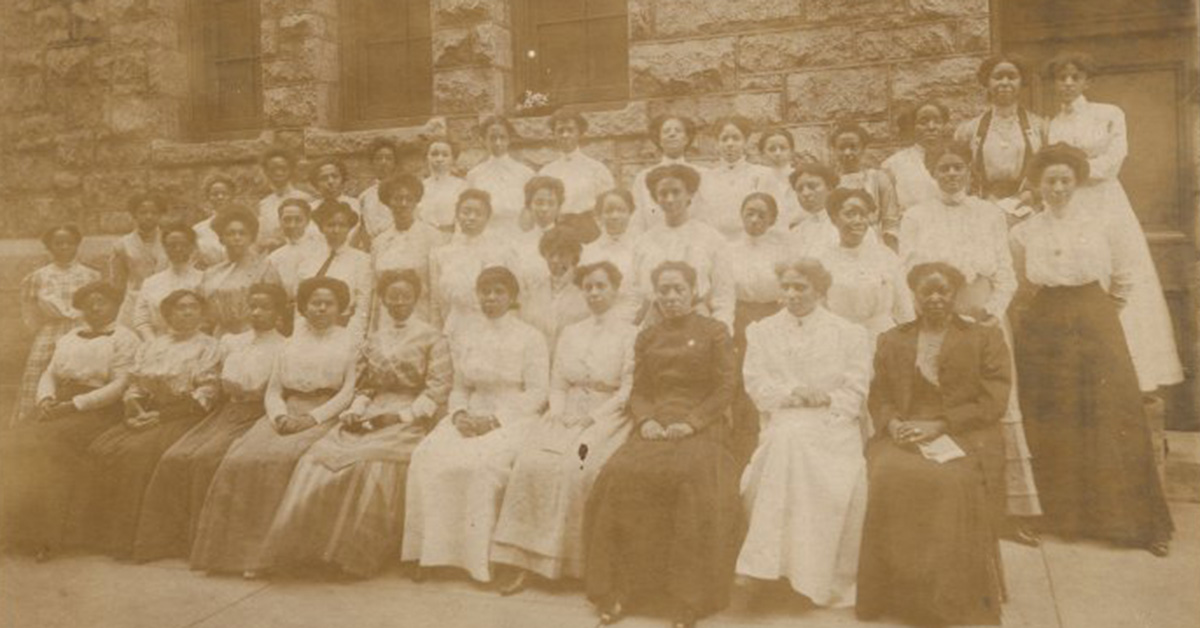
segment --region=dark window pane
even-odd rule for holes
[[[542,87],[542,91],[574,88],[581,82],[586,83],[587,61],[583,54],[586,37],[586,26],[584,22],[567,22],[567,23],[543,25],[539,28],[538,65],[539,76],[538,85]]]
[[[589,23],[587,58],[589,63],[588,76],[592,85],[608,87],[620,86],[626,82],[628,69],[628,31],[626,18],[623,16],[594,20]]]
[[[347,122],[354,124],[388,120],[404,116],[428,114],[432,108],[432,74],[429,0],[342,0],[344,27],[342,40],[344,71],[347,78],[342,82]]]
[[[219,0],[214,8],[214,20],[216,27],[216,48],[213,53],[217,60],[231,58],[251,56],[256,48],[256,40],[259,28],[253,19],[253,8],[247,0]]]
[[[517,93],[530,90],[549,93],[552,102],[557,104],[595,100],[612,100],[626,97],[628,89],[628,45],[627,0],[526,0],[516,5],[525,11],[518,18],[517,46],[521,85]],[[532,48],[537,56],[528,59],[524,53]]]
[[[529,0],[533,13],[534,18],[537,24],[543,24],[571,20],[580,20],[586,17],[586,0]]]
[[[258,0],[193,0],[196,4],[192,17],[198,22],[192,26],[197,45],[198,58],[193,61],[195,69],[193,103],[194,131],[200,134],[255,129],[259,122],[261,104],[259,78],[259,25]]]
[[[611,17],[616,16],[625,17],[627,14],[627,4],[626,0],[587,0],[587,18]]]
[[[254,60],[225,62],[217,65],[217,105],[215,109],[216,123],[221,120],[254,118],[257,107],[257,85],[256,87]]]
[[[364,105],[370,108],[385,106],[390,102],[398,102],[404,93],[399,63],[403,57],[404,45],[400,43],[381,43],[364,46],[362,67],[363,97]]]

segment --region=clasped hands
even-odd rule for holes
[[[58,401],[51,398],[47,398],[38,403],[38,421],[51,421],[67,415],[76,410],[73,401]]]
[[[497,418],[491,415],[482,416],[478,415],[473,415],[465,411],[460,411],[455,413],[452,419],[453,424],[464,438],[469,438],[484,435],[501,426]]]
[[[829,406],[831,402],[831,398],[829,394],[823,391],[816,390],[803,386],[797,386],[784,401],[783,407],[788,408],[807,408],[824,407]]]
[[[308,413],[305,413],[297,416],[289,415],[281,415],[274,420],[274,426],[276,431],[281,435],[288,435],[304,431],[317,425],[318,421]]]
[[[917,445],[934,440],[944,434],[946,430],[946,422],[939,420],[907,420],[894,419],[887,424],[888,431],[895,443],[903,445]]]
[[[377,415],[364,419],[361,414],[348,412],[340,415],[341,429],[346,432],[354,434],[364,434],[379,430],[403,421],[402,415],[395,413],[389,413]]]
[[[650,440],[654,441],[659,440],[678,441],[687,438],[695,433],[694,428],[689,424],[685,422],[679,422],[673,423],[665,427],[655,419],[649,419],[642,424],[639,430],[641,437],[646,440]]]

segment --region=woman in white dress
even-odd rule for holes
[[[424,567],[447,566],[463,569],[476,581],[491,581],[490,554],[493,534],[510,471],[528,429],[543,410],[547,400],[549,381],[549,356],[543,335],[516,317],[512,311],[520,293],[515,275],[505,267],[488,267],[478,274],[477,293],[483,315],[468,322],[450,338],[455,381],[449,399],[447,418],[416,448],[409,470],[402,555],[403,561],[418,561],[418,579]]]
[[[646,183],[648,174],[659,167],[669,165],[687,165],[695,171],[702,182],[709,169],[687,160],[686,154],[695,141],[697,130],[693,121],[689,118],[674,114],[667,114],[653,118],[649,124],[648,133],[649,138],[658,148],[662,154],[661,160],[636,174],[631,190],[634,198],[635,213],[631,227],[634,234],[639,234],[664,223],[663,210],[658,204]],[[703,207],[702,199],[694,192],[692,203],[693,213],[698,213]]]
[[[972,154],[966,144],[951,142],[930,150],[926,155],[928,169],[936,177],[940,197],[909,208],[900,224],[900,255],[906,270],[927,262],[943,262],[952,265],[964,275],[965,283],[957,292],[956,307],[958,313],[984,325],[1001,327],[1011,357],[1012,335],[1006,313],[1017,286],[1009,242],[1007,222],[1003,211],[990,202],[968,194]],[[1041,515],[1018,398],[1018,387],[1014,371],[1007,410],[1001,421],[1005,437],[1006,455],[1005,475],[1010,528],[1006,532],[1013,540],[1035,547],[1040,541],[1024,520]]]
[[[141,339],[146,342],[168,331],[168,327],[159,307],[165,297],[178,290],[197,290],[203,278],[203,272],[196,268],[194,257],[197,238],[194,230],[189,226],[179,223],[163,225],[161,237],[164,252],[168,261],[167,268],[148,277],[143,283],[134,307],[133,328]]]
[[[425,152],[429,175],[422,181],[424,192],[417,210],[418,219],[440,231],[446,241],[454,231],[455,221],[455,209],[459,197],[468,187],[465,179],[454,174],[454,166],[458,156],[458,146],[445,137],[439,137],[430,141]]]
[[[779,216],[777,222],[781,231],[800,219],[800,209],[798,201],[791,187],[791,175],[794,171],[795,162],[797,157],[795,150],[795,140],[790,131],[782,127],[776,127],[764,131],[758,138],[758,151],[763,163],[772,171],[773,179],[770,192],[779,206]]]
[[[1118,226],[1133,253],[1134,288],[1120,317],[1137,373],[1141,391],[1147,392],[1183,381],[1183,372],[1177,349],[1172,322],[1152,256],[1139,220],[1118,177],[1122,165],[1128,153],[1124,111],[1115,105],[1089,102],[1084,95],[1097,69],[1093,60],[1085,54],[1065,53],[1048,63],[1046,74],[1053,79],[1060,109],[1049,124],[1049,143],[1067,143],[1084,151],[1088,157],[1090,176],[1076,192],[1080,202],[1102,212]]]
[[[166,212],[166,204],[162,198],[154,195],[139,194],[130,199],[126,209],[135,224],[135,229],[121,237],[114,243],[109,260],[109,272],[113,285],[124,287],[124,297],[118,318],[118,323],[133,330],[133,314],[140,288],[145,279],[167,267],[168,261],[162,246],[160,225]]]
[[[761,413],[762,428],[757,448],[740,482],[747,517],[747,534],[738,557],[737,573],[759,580],[786,579],[794,590],[821,606],[848,607],[855,603],[855,581],[867,494],[867,480],[860,421],[871,370],[871,351],[865,329],[828,311],[820,304],[832,278],[818,261],[806,258],[778,266],[778,277],[785,310],[750,326],[744,372],[746,389]]]
[[[510,143],[517,138],[515,129],[507,118],[500,116],[489,116],[479,124],[478,133],[489,153],[486,159],[469,170],[466,177],[467,187],[488,192],[490,199],[492,216],[487,229],[495,235],[505,236],[520,232],[519,224],[524,204],[524,185],[535,174],[533,170],[510,155]]]
[[[417,220],[416,211],[426,192],[421,182],[415,176],[405,173],[382,182],[379,187],[379,195],[390,211],[391,227],[375,236],[371,253],[373,272],[376,282],[388,271],[411,270],[415,272],[423,287],[429,285],[429,260],[431,252],[443,243],[444,234],[427,223]],[[390,326],[388,309],[382,305],[382,296],[376,292],[375,306],[372,313],[372,329]],[[431,320],[428,290],[418,290],[419,300],[414,314],[427,323]]]
[[[505,596],[520,592],[530,571],[546,579],[579,578],[584,574],[583,513],[589,490],[607,459],[626,439],[632,427],[624,410],[632,386],[634,342],[638,329],[614,315],[622,276],[614,264],[604,261],[579,268],[574,277],[587,297],[591,317],[568,326],[559,337],[551,376],[549,409],[534,427],[516,459],[496,528],[491,555],[493,562],[517,567],[517,572],[501,591]]]
[[[918,102],[910,109],[904,111],[897,117],[897,126],[901,136],[909,144],[896,152],[882,162],[881,167],[891,178],[896,195],[895,214],[881,216],[882,235],[886,244],[897,251],[901,218],[908,208],[938,196],[938,185],[925,165],[925,152],[945,142],[947,125],[951,122],[949,109],[939,101],[926,99]]]
[[[469,188],[460,195],[456,210],[457,230],[448,244],[434,250],[430,257],[431,310],[433,323],[451,337],[461,319],[469,319],[479,314],[479,303],[475,287],[478,275],[485,268],[492,266],[505,266],[511,270],[518,268],[516,254],[504,237],[489,230],[488,225],[492,216],[491,197],[486,191]]]
[[[362,220],[359,226],[360,238],[364,238],[366,243],[373,243],[375,238],[392,227],[392,211],[381,194],[381,183],[396,175],[398,156],[398,149],[394,141],[384,138],[377,138],[370,143],[367,153],[374,179],[371,185],[361,192],[358,197]]]
[[[612,263],[621,273],[624,278],[632,278],[633,252],[640,235],[631,231],[631,223],[634,216],[634,197],[627,189],[615,188],[600,194],[596,200],[595,214],[603,232],[598,239],[584,246],[581,257],[581,264],[585,265],[605,261]],[[640,302],[631,280],[626,280],[620,289],[613,315],[631,323],[636,316]]]
[[[702,210],[695,215],[716,229],[730,242],[736,239],[742,234],[742,224],[740,212],[742,201],[753,192],[775,192],[775,174],[766,166],[751,163],[746,158],[747,144],[754,127],[748,119],[738,116],[719,119],[714,127],[720,161],[707,172],[702,181],[701,196],[706,200]]]
[[[580,113],[572,109],[560,109],[550,116],[549,125],[562,156],[541,167],[539,175],[555,177],[563,182],[565,192],[561,210],[562,217],[579,217],[577,224],[588,227],[581,235],[584,242],[590,242],[600,234],[593,212],[596,197],[604,191],[614,187],[615,181],[607,165],[583,152],[580,147],[580,139],[587,133],[588,125],[586,118]]]

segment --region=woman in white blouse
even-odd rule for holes
[[[549,579],[580,578],[584,574],[583,513],[590,488],[607,459],[626,439],[632,427],[624,410],[632,386],[633,346],[638,329],[614,313],[622,277],[616,266],[607,261],[580,267],[573,276],[586,296],[591,317],[568,326],[558,338],[550,386],[549,409],[533,427],[516,460],[501,509],[491,551],[492,561],[517,568],[513,578],[500,591],[507,596],[521,591],[530,572]]]
[[[705,200],[704,206],[696,216],[716,229],[729,241],[738,238],[742,232],[740,212],[742,201],[753,192],[775,192],[775,175],[770,169],[762,165],[750,163],[746,158],[747,144],[753,128],[749,120],[738,115],[718,120],[714,127],[720,161],[705,174],[700,193]]]
[[[575,272],[580,260],[582,249],[576,231],[563,227],[554,227],[541,236],[537,249],[541,263],[540,273],[525,278],[527,295],[521,300],[520,317],[545,335],[548,347],[555,347],[558,336],[566,326],[587,318],[588,307],[583,293],[575,280]]]
[[[581,264],[592,264],[602,261],[611,262],[621,273],[622,277],[632,278],[633,252],[640,235],[631,232],[631,224],[634,213],[634,196],[625,188],[615,188],[602,193],[597,197],[594,212],[603,232],[598,239],[584,246],[581,257]],[[640,300],[634,290],[633,281],[625,280],[620,290],[614,315],[631,323],[637,315]]]
[[[301,280],[322,277],[338,279],[349,287],[351,295],[349,305],[341,311],[338,320],[339,325],[347,327],[355,338],[363,339],[369,322],[374,287],[371,256],[363,251],[353,247],[351,241],[352,235],[360,217],[350,205],[339,201],[327,201],[320,204],[312,215],[312,220],[316,222],[325,240],[325,247],[311,252],[300,261],[297,274]]]
[[[424,191],[417,209],[417,217],[423,222],[440,231],[447,240],[454,231],[456,205],[460,195],[468,187],[465,179],[454,174],[454,167],[458,154],[458,146],[445,137],[439,137],[430,141],[425,152],[429,174],[422,182]]]
[[[334,158],[324,158],[313,164],[309,172],[309,183],[317,195],[309,202],[315,209],[327,203],[343,203],[349,207],[356,216],[355,225],[361,224],[361,206],[358,199],[346,194],[345,189],[349,175],[345,165],[341,160]],[[348,240],[361,249],[369,249],[369,241],[360,229]]]
[[[868,194],[879,211],[879,216],[897,216],[895,192],[891,179],[884,170],[872,167],[864,162],[864,155],[868,146],[871,142],[871,136],[858,122],[840,122],[829,135],[829,145],[834,155],[833,161],[838,175],[838,187],[863,190]]]
[[[835,171],[822,163],[813,161],[801,161],[796,166],[790,178],[791,186],[800,208],[795,222],[789,225],[789,233],[794,241],[798,254],[811,256],[814,252],[838,241],[838,233],[829,216],[826,205],[828,196],[838,185],[838,177]]]
[[[697,130],[693,120],[684,116],[673,114],[667,114],[653,118],[649,124],[648,133],[649,138],[658,148],[662,154],[660,161],[639,172],[635,177],[631,190],[634,198],[635,213],[631,227],[634,234],[639,234],[664,223],[663,211],[646,183],[648,174],[659,167],[669,165],[687,165],[695,171],[701,181],[708,170],[704,167],[687,160],[686,154],[696,139]],[[694,193],[692,202],[693,212],[699,212],[703,206],[701,198]]]
[[[1084,151],[1088,157],[1089,173],[1087,180],[1079,182],[1078,196],[1081,202],[1106,215],[1120,227],[1119,233],[1128,240],[1134,277],[1133,290],[1120,316],[1141,389],[1146,392],[1183,381],[1183,373],[1174,336],[1174,330],[1155,265],[1140,222],[1118,177],[1122,165],[1128,153],[1124,111],[1115,105],[1089,102],[1084,95],[1098,67],[1089,56],[1076,53],[1064,53],[1051,61],[1046,68],[1046,76],[1053,79],[1060,110],[1049,123],[1049,142],[1066,143]]]
[[[820,303],[832,279],[818,261],[805,258],[776,267],[785,310],[750,326],[744,370],[745,387],[760,412],[762,425],[757,448],[740,482],[747,515],[747,533],[737,561],[737,573],[762,581],[786,579],[794,590],[821,606],[848,607],[855,603],[855,580],[867,493],[867,480],[860,421],[871,370],[871,351],[864,328],[827,311]]]
[[[135,223],[135,229],[121,237],[114,243],[109,259],[109,270],[112,284],[124,287],[125,295],[118,318],[119,324],[133,329],[133,315],[139,291],[146,278],[166,268],[168,261],[161,242],[161,225],[167,209],[165,200],[158,195],[138,194],[129,199],[127,211]]]
[[[492,197],[485,191],[471,188],[460,194],[456,210],[457,231],[448,244],[434,250],[430,256],[431,309],[433,322],[451,337],[461,321],[478,315],[480,311],[475,286],[479,273],[485,268],[492,266],[503,266],[513,269],[518,268],[517,255],[505,237],[487,229],[493,214]]]
[[[385,272],[409,269],[415,272],[424,287],[429,283],[429,260],[431,252],[443,243],[444,234],[427,223],[417,220],[416,211],[426,192],[420,180],[410,174],[402,174],[380,183],[379,194],[391,213],[392,223],[388,230],[381,232],[375,237],[371,254],[373,275],[377,283]],[[381,304],[382,296],[376,293],[371,325],[373,330],[390,325],[388,310]],[[431,321],[430,300],[427,291],[422,291],[414,313],[425,322]]]
[[[524,205],[524,185],[535,174],[533,170],[510,155],[511,142],[518,136],[510,121],[502,116],[489,116],[479,124],[478,133],[489,153],[488,157],[468,171],[466,181],[469,188],[485,191],[490,197],[492,217],[488,224],[488,229],[492,234],[505,236],[519,232],[519,221]]]
[[[248,291],[250,286],[263,280],[269,270],[269,263],[254,245],[259,227],[257,219],[251,211],[244,209],[235,209],[218,216],[213,222],[213,229],[218,234],[225,252],[224,261],[205,269],[199,289],[207,304],[206,313],[209,327],[215,337],[244,332],[250,327],[249,316]]]
[[[505,267],[488,267],[478,274],[477,293],[483,315],[465,324],[450,338],[455,381],[449,399],[448,416],[416,449],[409,469],[402,555],[403,561],[417,561],[418,579],[424,566],[450,566],[466,570],[475,581],[491,581],[490,552],[499,508],[516,454],[529,428],[546,406],[549,383],[549,358],[544,336],[512,313],[520,293],[515,275]]]
[[[381,193],[381,183],[396,175],[398,156],[398,148],[392,140],[385,138],[377,138],[369,144],[367,154],[374,179],[371,185],[361,192],[357,198],[361,213],[360,234],[372,248],[375,238],[392,226],[392,213]]]
[[[800,206],[791,186],[791,178],[797,157],[795,147],[795,140],[790,131],[782,127],[775,127],[764,131],[759,137],[758,142],[759,155],[765,165],[771,170],[773,177],[770,194],[776,199],[779,206],[779,215],[777,223],[782,231],[799,219]]]
[[[247,313],[250,329],[241,333],[224,335],[218,346],[222,363],[220,374],[221,404],[217,410],[189,431],[162,456],[147,488],[138,524],[133,559],[142,561],[188,556],[210,483],[229,447],[251,428],[264,414],[263,398],[266,386],[284,339],[275,327],[289,306],[288,297],[279,285],[258,283],[248,287]]]
[[[179,222],[162,226],[162,244],[169,263],[167,268],[149,277],[144,281],[134,308],[133,328],[142,340],[147,342],[157,336],[167,332],[167,325],[161,314],[160,305],[166,296],[178,290],[198,290],[204,273],[196,268],[193,257],[196,249],[196,234],[192,228]]]
[[[904,111],[897,117],[897,126],[901,136],[909,144],[891,155],[881,163],[881,167],[891,178],[896,195],[895,214],[881,216],[882,232],[885,244],[897,251],[900,224],[903,214],[911,207],[938,196],[938,186],[932,175],[926,167],[925,153],[946,140],[946,129],[950,121],[950,110],[939,101],[927,99],[918,102],[910,109]]]
[[[208,179],[204,186],[206,218],[193,225],[197,238],[197,265],[204,269],[224,261],[224,251],[218,235],[212,225],[215,218],[237,207],[235,200],[237,189],[233,180],[224,174],[217,174]]]
[[[353,400],[361,339],[336,323],[340,314],[350,303],[350,289],[341,280],[322,276],[304,280],[299,287],[297,299],[303,318],[278,352],[264,395],[265,415],[229,451],[213,478],[199,520],[190,560],[192,568],[212,572],[240,572],[250,578],[269,565],[263,552],[269,530],[298,459],[337,423],[336,418]]]
[[[590,218],[584,223],[591,228],[583,235],[585,241],[594,240],[599,231],[592,213],[596,197],[603,191],[613,188],[615,184],[613,176],[607,165],[585,154],[580,147],[580,139],[587,133],[588,125],[586,118],[580,113],[572,109],[559,109],[550,116],[549,125],[561,155],[541,168],[539,175],[555,177],[563,182],[565,191],[561,212],[563,216],[577,216]]]

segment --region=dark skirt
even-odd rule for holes
[[[993,502],[998,501],[987,491],[987,474],[983,460],[976,454],[941,464],[926,459],[917,451],[900,447],[884,436],[871,441],[867,450],[869,490],[858,574],[857,616],[867,621],[889,616],[920,624],[999,624],[1003,589]]]
[[[89,479],[87,485],[85,516],[79,527],[86,545],[117,558],[131,557],[146,488],[163,454],[204,417],[194,403],[179,402],[156,408],[161,414],[161,423],[152,427],[137,430],[129,428],[123,423],[114,426],[99,436],[88,448]]]
[[[740,469],[746,465],[757,447],[759,428],[759,414],[753,402],[745,391],[741,367],[744,362],[747,343],[745,330],[751,324],[773,315],[781,310],[782,306],[779,302],[755,302],[737,301],[735,309],[733,337],[735,353],[738,360],[736,396],[732,404],[733,429],[730,438],[730,449]]]
[[[701,617],[727,606],[738,549],[741,511],[736,464],[725,446],[716,437],[717,427],[680,441],[647,441],[635,435],[618,449],[601,472],[589,497],[585,517],[585,584],[589,600],[604,606],[618,599],[633,609],[654,596],[668,601],[677,613],[685,610]]]
[[[147,488],[137,530],[133,559],[141,561],[188,556],[211,480],[231,445],[265,414],[261,400],[227,403],[189,431],[163,455]]]
[[[0,443],[0,536],[11,549],[57,548],[68,544],[68,523],[82,518],[77,509],[81,504],[79,489],[86,483],[88,468],[84,463],[87,449],[93,440],[121,419],[122,407],[119,402],[103,408],[85,412],[76,412],[52,421],[27,423],[3,433]]]
[[[1076,287],[1041,288],[1026,311],[1015,344],[1021,406],[1047,530],[1069,537],[1085,537],[1135,545],[1170,539],[1173,526],[1157,472],[1149,430],[1136,375],[1116,308],[1099,283]]]

